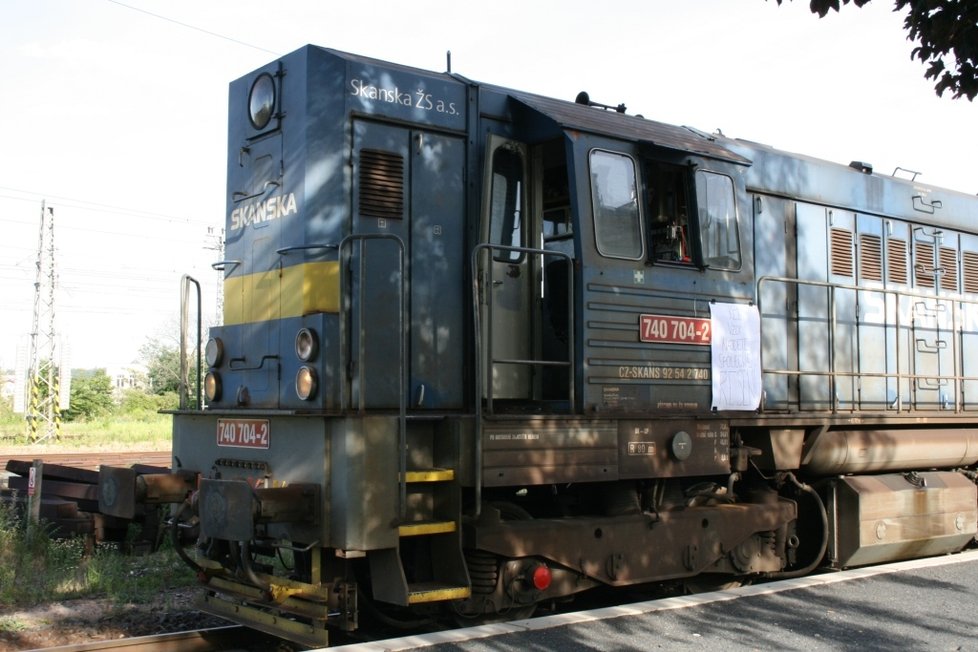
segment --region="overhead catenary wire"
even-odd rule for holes
[[[28,197],[17,196],[0,193],[0,198],[36,203],[43,198],[50,203],[51,199],[58,200],[51,204],[60,207],[68,207],[100,213],[129,215],[149,219],[211,226],[218,222],[223,220],[184,216],[180,216],[100,203],[87,200],[22,189],[0,186],[0,190],[28,195]],[[35,221],[12,220],[6,217],[0,217],[0,221],[20,223],[33,225]]]
[[[280,53],[231,37],[196,26],[159,14],[115,0],[106,0],[111,3],[158,19],[223,40],[277,56],[280,56]]]
[[[171,243],[186,251],[209,247],[201,244],[202,227],[211,231],[220,220],[203,220],[196,218],[158,213],[63,197],[64,201],[49,204],[60,209],[67,208],[92,214],[97,217],[82,221],[78,220],[58,225],[62,232],[100,235],[131,240],[145,241],[148,229],[152,229],[154,244]],[[29,262],[28,252],[33,252],[32,248],[18,246],[10,242],[0,244],[0,251],[20,251],[22,258],[17,265],[0,263],[0,269],[21,268]],[[36,220],[4,216],[0,216],[0,223],[31,229],[36,228]],[[33,199],[0,194],[0,197],[34,203]],[[146,224],[146,220],[160,222],[169,227],[165,230]],[[0,189],[27,194],[35,194],[30,191],[1,186]],[[129,219],[121,223],[111,215],[123,216]],[[72,248],[59,247],[61,255]]]

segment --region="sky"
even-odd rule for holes
[[[585,89],[593,100],[661,121],[714,131],[837,162],[866,161],[884,175],[898,167],[920,172],[919,181],[973,193],[978,191],[978,174],[969,154],[978,150],[977,106],[963,99],[938,98],[920,63],[910,58],[913,47],[890,0],[874,0],[862,8],[846,7],[819,20],[805,1],[743,0],[498,0],[488,3],[448,0],[397,2],[310,0],[0,0],[0,247],[0,369],[13,369],[18,345],[26,346],[31,332],[41,203],[53,208],[57,275],[54,323],[74,368],[125,367],[139,361],[139,349],[151,338],[176,342],[180,276],[188,273],[203,284],[204,323],[215,322],[219,276],[209,265],[219,259],[220,232],[224,225],[228,82],[308,43],[437,71],[446,70],[446,52],[451,51],[452,70],[472,79],[569,100]]]

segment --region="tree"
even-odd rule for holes
[[[178,392],[180,381],[180,360],[179,347],[174,344],[170,344],[158,338],[150,338],[140,349],[139,353],[141,362],[145,365],[151,392],[159,395]]]
[[[895,12],[909,7],[909,12],[904,20],[904,26],[908,33],[908,40],[919,42],[910,55],[926,66],[925,78],[935,80],[935,91],[941,97],[945,91],[951,91],[955,99],[964,96],[971,102],[978,93],[978,3],[973,0],[895,0]],[[840,11],[840,0],[810,0],[810,10],[824,18],[830,10]],[[841,4],[851,4],[861,8],[871,0],[841,0]],[[783,0],[776,0],[780,6]]]
[[[73,372],[70,393],[70,408],[64,414],[64,418],[69,421],[90,419],[108,413],[113,408],[112,382],[105,369],[97,369],[91,372]]]

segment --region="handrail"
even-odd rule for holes
[[[473,319],[475,348],[475,405],[476,409],[475,432],[475,504],[473,517],[478,518],[481,512],[483,443],[483,420],[485,412],[493,414],[492,379],[495,364],[511,364],[545,366],[560,366],[568,368],[568,390],[569,410],[574,411],[576,396],[576,369],[575,350],[573,257],[560,251],[485,243],[480,243],[473,249],[471,263]],[[506,252],[515,252],[523,254],[555,257],[567,261],[567,309],[568,313],[567,328],[568,362],[559,361],[528,359],[495,359],[492,352],[493,264],[493,251]],[[480,283],[479,258],[488,252],[487,276],[484,283]],[[482,325],[483,319],[487,327],[485,342],[485,355],[482,351],[483,342]],[[480,314],[481,303],[480,294],[484,294],[485,314]],[[483,390],[486,394],[486,404],[483,408]],[[484,286],[485,292],[480,292]]]
[[[249,366],[247,356],[233,357],[228,360],[228,366],[231,370],[238,371],[254,371],[262,369],[265,365],[265,362],[269,360],[280,360],[280,355],[266,354],[260,357],[257,364]]]
[[[812,370],[767,368],[762,364],[762,374],[774,376],[803,377],[825,377],[829,379],[831,408],[832,413],[840,412],[840,399],[837,391],[839,379],[870,378],[894,379],[896,383],[896,398],[888,407],[902,413],[905,409],[902,390],[904,380],[910,383],[911,392],[909,412],[917,408],[917,401],[913,398],[920,385],[938,380],[937,388],[954,382],[954,411],[961,412],[964,404],[964,382],[978,381],[978,376],[964,376],[963,342],[959,341],[965,334],[961,306],[972,306],[978,311],[978,301],[957,295],[931,294],[912,290],[862,286],[777,276],[763,276],[757,280],[757,299],[762,321],[764,320],[763,289],[765,285],[781,284],[787,286],[817,288],[827,290],[828,315],[827,370]],[[841,291],[856,293],[857,303],[861,294],[873,294],[881,296],[884,322],[861,322],[858,312],[852,317],[856,333],[861,326],[881,328],[888,332],[892,329],[895,353],[895,371],[889,372],[888,360],[884,359],[884,371],[838,370],[835,349],[838,325],[836,294]],[[914,318],[921,308],[934,314],[928,316],[936,325],[926,328],[940,334],[947,333],[951,342],[950,360],[953,367],[950,374],[942,373],[939,366],[936,373],[918,373],[917,361],[912,352],[908,352],[907,369],[902,366],[902,336],[909,336],[921,352],[921,341],[926,352],[936,355],[948,348],[946,340],[938,339],[933,346],[917,336]],[[950,316],[940,317],[939,313],[947,314],[947,308],[938,303],[936,308],[923,303],[909,303],[919,299],[931,302],[948,302],[952,308]],[[910,324],[904,324],[901,307],[901,300],[908,301],[911,314]],[[786,314],[782,319],[786,322],[798,320],[797,308],[793,316]],[[854,396],[849,411],[854,411],[859,400]],[[946,409],[947,399],[940,395],[941,409]],[[885,321],[891,312],[895,315],[895,322]],[[855,364],[863,366],[858,359]]]
[[[486,353],[484,361],[480,352],[476,357],[477,404],[481,404],[483,389],[487,389],[486,402],[489,414],[493,414],[492,379],[493,365],[498,364],[514,364],[544,366],[564,366],[569,368],[568,396],[569,404],[572,410],[575,403],[575,377],[573,291],[573,258],[568,254],[560,251],[485,243],[481,243],[474,248],[472,255],[473,301],[476,346],[481,347],[480,303],[479,256],[483,251],[512,252],[545,257],[549,256],[567,261],[568,362],[533,359],[498,359],[493,357],[491,332],[493,299],[491,289],[493,285],[493,267],[491,263],[487,265],[488,275],[484,284],[485,321],[489,325],[490,331],[486,340]],[[487,383],[484,388],[480,383]]]
[[[351,335],[348,331],[348,311],[354,297],[346,297],[345,288],[352,288],[349,265],[343,262],[344,253],[349,245],[351,249],[349,256],[353,255],[352,247],[355,242],[360,242],[360,254],[357,274],[360,281],[357,298],[356,322],[358,327],[357,373],[358,388],[357,411],[362,415],[365,410],[365,378],[363,361],[365,357],[364,297],[365,293],[364,273],[366,268],[366,242],[373,240],[391,240],[398,246],[398,272],[400,283],[398,295],[398,330],[400,337],[398,359],[398,431],[397,438],[399,466],[398,480],[399,486],[399,515],[402,522],[406,517],[407,510],[406,487],[407,447],[406,436],[406,406],[408,330],[406,315],[407,280],[405,274],[405,244],[399,236],[392,234],[352,234],[343,238],[338,247],[338,255],[340,259],[340,285],[342,293],[339,310],[339,338],[341,343],[339,365],[340,373],[346,376],[340,384],[340,406],[341,410],[352,409],[352,379],[349,375],[347,353]],[[350,406],[347,405],[346,388],[347,381],[351,381]]]
[[[180,368],[179,393],[180,409],[187,409],[189,404],[188,377],[188,351],[187,346],[189,323],[189,288],[192,283],[196,288],[196,314],[197,318],[195,347],[197,352],[196,361],[196,403],[195,408],[199,410],[203,408],[201,375],[201,335],[202,329],[201,306],[201,287],[199,282],[191,276],[184,274],[181,279],[180,332]]]
[[[217,261],[211,264],[211,267],[216,271],[232,271],[236,268],[241,265],[241,260],[220,260],[222,261]]]
[[[310,244],[284,247],[276,249],[276,253],[282,256],[289,255],[296,252],[315,250],[329,250],[338,249],[339,245],[332,243],[317,243],[315,244]]]

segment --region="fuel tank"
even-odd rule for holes
[[[880,429],[876,430],[851,430],[827,431],[818,436],[808,451],[803,454],[802,467],[808,472],[827,475],[924,469],[966,467],[978,462],[978,431],[967,429]]]
[[[830,526],[829,562],[833,567],[842,568],[950,553],[960,550],[978,533],[978,487],[964,475],[952,472],[927,472],[870,476],[851,476],[834,479],[828,485],[827,502]]]

